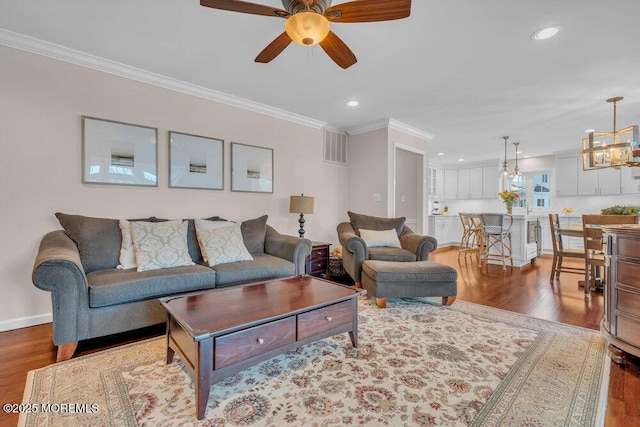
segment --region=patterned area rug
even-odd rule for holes
[[[451,307],[443,307],[426,299],[391,299],[387,309],[380,309],[363,297],[359,302],[359,350],[353,350],[347,333],[325,339],[264,362],[212,386],[205,420],[196,421],[194,388],[181,362],[165,365],[165,338],[156,338],[60,363],[29,373],[23,403],[52,404],[47,413],[23,414],[20,425],[116,425],[297,426],[356,425],[421,426],[602,426],[606,402],[609,366],[605,342],[598,332],[459,301]]]

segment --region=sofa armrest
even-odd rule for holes
[[[78,340],[78,324],[81,313],[86,312],[89,308],[87,279],[82,265],[77,247],[73,241],[61,230],[56,230],[45,235],[42,239],[34,265],[32,275],[33,284],[40,289],[51,292],[53,324],[53,336],[54,344],[58,345]]]
[[[437,240],[430,236],[423,236],[412,233],[404,233],[399,238],[400,242],[403,249],[410,251],[416,254],[416,261],[423,261],[428,260],[430,252],[433,252],[437,247]]]
[[[267,225],[267,230],[265,238],[265,253],[293,262],[295,266],[296,275],[305,274],[306,266],[306,258],[310,255],[312,248],[312,244],[310,240],[288,235],[281,234],[271,227]]]
[[[339,240],[343,248],[342,255],[343,266],[345,270],[355,282],[361,282],[362,263],[368,258],[368,248],[365,242],[361,237],[357,236],[350,223],[345,222],[338,225],[337,230]]]

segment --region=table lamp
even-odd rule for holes
[[[290,196],[290,213],[299,213],[300,215],[298,222],[299,222],[300,227],[298,231],[299,233],[299,237],[303,238],[305,233],[304,226],[305,221],[304,214],[314,214],[314,198],[302,194],[299,196]]]

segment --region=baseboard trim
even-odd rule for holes
[[[48,313],[44,314],[5,320],[0,322],[0,332],[23,328],[52,322],[52,313]]]

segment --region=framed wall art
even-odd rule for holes
[[[176,188],[209,189],[224,190],[224,140],[169,131],[169,187]]]
[[[86,116],[82,116],[82,182],[94,184],[110,184],[157,187],[157,129],[149,127]]]
[[[274,166],[273,157],[273,149],[236,143],[231,142],[231,191],[273,193],[273,170]]]

